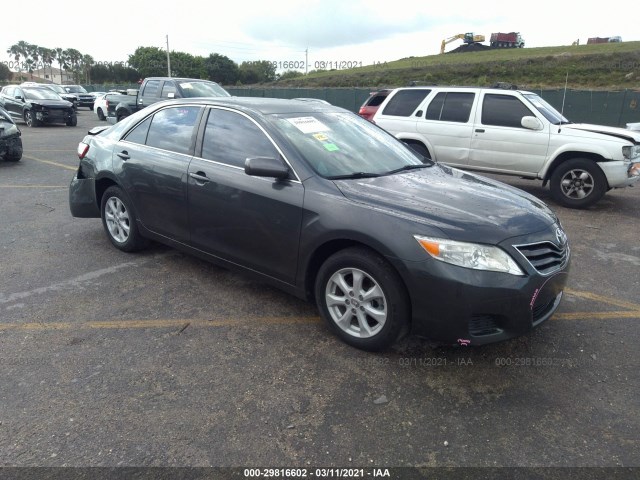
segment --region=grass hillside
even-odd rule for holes
[[[481,86],[488,86],[498,82],[510,82],[522,88],[534,89],[563,87],[568,73],[568,88],[585,89],[640,89],[640,41],[604,44],[514,49],[498,49],[407,58],[395,61],[352,69],[315,72],[303,77],[278,82],[278,86],[301,87],[367,87],[400,86],[410,83]]]

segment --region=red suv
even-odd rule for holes
[[[383,89],[377,91],[371,92],[369,97],[362,105],[359,110],[358,115],[359,115],[367,120],[372,121],[374,115],[379,107],[388,95],[393,89]]]

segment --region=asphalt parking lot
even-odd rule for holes
[[[99,219],[74,219],[68,211],[68,186],[77,165],[76,147],[88,129],[101,123],[94,113],[82,108],[75,128],[57,125],[30,129],[21,123],[25,152],[21,163],[0,162],[0,466],[105,466],[366,468],[433,467],[618,467],[617,473],[640,475],[640,354],[640,188],[612,191],[592,209],[581,211],[559,207],[539,183],[502,178],[544,200],[559,214],[574,251],[568,292],[556,316],[528,336],[486,347],[434,348],[421,339],[409,338],[381,355],[365,353],[342,344],[319,320],[315,307],[262,284],[157,244],[140,254],[126,254],[110,246]]]

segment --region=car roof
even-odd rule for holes
[[[413,85],[411,86],[399,87],[393,90],[394,91],[406,90],[421,89],[440,89],[449,90],[453,89],[468,90],[478,90],[494,92],[516,91],[522,93],[532,93],[526,90],[506,88],[492,87],[469,86],[449,85]]]
[[[198,82],[217,83],[211,80],[203,79],[189,78],[181,77],[146,77],[145,80],[174,80],[184,82]]]
[[[162,102],[158,102],[159,105],[180,104],[191,104],[195,103],[203,105],[222,106],[234,107],[242,110],[251,111],[265,115],[274,114],[296,113],[329,112],[348,112],[348,110],[323,102],[313,102],[302,100],[256,97],[195,97],[170,100]]]

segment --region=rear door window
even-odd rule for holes
[[[408,117],[414,113],[418,107],[431,91],[430,89],[409,89],[398,91],[389,101],[382,111],[382,115],[399,116]]]
[[[436,96],[430,103],[427,109],[426,119],[431,120],[465,123],[469,121],[471,111],[476,93],[466,92],[439,92]]]
[[[146,139],[146,145],[182,154],[191,154],[193,150],[194,138],[194,127],[197,120],[200,107],[194,106],[180,106],[165,109],[158,111],[153,117]]]
[[[158,89],[159,91],[160,81],[158,80],[150,80],[146,84],[142,93],[142,97],[152,99],[156,98],[159,94]]]

